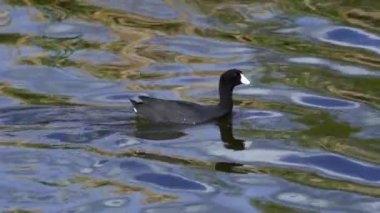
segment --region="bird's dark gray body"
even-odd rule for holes
[[[219,79],[219,104],[215,105],[202,105],[185,101],[173,100],[166,100],[154,98],[146,96],[139,96],[138,100],[130,99],[138,116],[149,120],[158,123],[192,124],[198,124],[217,119],[232,113],[233,103],[232,95],[234,87],[241,84],[250,84],[250,82],[242,73],[242,71],[235,69],[231,69],[222,74]]]
[[[197,124],[206,122],[226,115],[230,112],[228,110],[224,109],[218,105],[202,105],[194,103],[184,101],[168,100],[159,99],[145,96],[138,96],[141,101],[137,101],[131,100],[131,101],[138,116],[148,119],[154,122],[185,124]]]

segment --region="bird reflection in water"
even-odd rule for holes
[[[136,137],[144,139],[153,140],[170,140],[179,138],[188,135],[183,131],[194,126],[188,125],[182,125],[166,123],[157,123],[151,122],[142,118],[136,117],[135,124],[136,129],[134,133]],[[219,129],[221,141],[224,143],[225,148],[235,150],[245,150],[244,140],[240,139],[236,139],[233,134],[233,125],[232,118],[230,115],[217,119],[214,123],[202,124],[203,125],[217,125]]]

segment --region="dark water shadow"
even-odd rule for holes
[[[187,134],[183,131],[186,126],[182,125],[178,125],[161,123],[157,123],[151,122],[145,119],[144,119],[137,116],[135,118],[135,126],[136,128],[134,132],[134,135],[139,138],[151,140],[170,140],[180,138],[186,135]]]
[[[184,125],[165,123],[157,123],[151,122],[145,119],[136,116],[135,123],[136,131],[135,129],[134,135],[139,138],[153,140],[171,140],[183,137],[187,135],[186,130],[194,127],[194,125]],[[226,116],[209,123],[201,124],[201,125],[215,125],[219,127],[220,138],[224,144],[225,148],[235,150],[244,150],[244,140],[240,139],[236,139],[233,134],[233,127],[232,116]]]
[[[245,148],[244,140],[240,139],[236,139],[233,134],[233,127],[232,116],[226,116],[222,118],[221,118],[216,121],[216,125],[220,128],[219,129],[221,139],[224,143],[225,148],[235,150],[244,150]]]
[[[22,139],[48,139],[47,143],[53,140],[65,143],[91,143],[102,138],[115,134],[124,135],[131,135],[134,124],[132,115],[127,109],[119,107],[68,107],[46,106],[25,106],[21,107],[13,107],[0,109],[0,126],[3,130],[0,134],[0,136],[11,136]],[[25,138],[26,133],[29,138]]]
[[[219,119],[212,122],[199,125],[182,125],[166,123],[154,123],[134,115],[129,108],[119,107],[66,107],[44,106],[29,106],[27,107],[17,107],[0,109],[0,126],[5,129],[0,135],[12,134],[14,136],[23,138],[26,131],[30,134],[29,130],[34,129],[36,138],[44,138],[65,143],[70,143],[83,144],[90,143],[109,137],[119,137],[121,135],[156,141],[163,140],[176,140],[193,133],[187,133],[187,130],[196,127],[201,127],[207,125],[216,125],[219,130],[220,139],[224,144],[225,148],[235,150],[244,150],[244,140],[235,138],[233,134],[233,124],[231,115]],[[216,134],[213,138],[217,138]]]

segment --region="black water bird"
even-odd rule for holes
[[[217,119],[232,113],[233,103],[232,95],[234,87],[241,84],[249,85],[250,81],[242,74],[242,71],[236,69],[232,69],[225,72],[220,76],[219,85],[219,92],[220,100],[218,105],[202,105],[185,101],[160,99],[147,96],[139,96],[135,99],[131,99],[134,109],[138,116],[157,123],[193,124],[203,123]]]

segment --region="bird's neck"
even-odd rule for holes
[[[233,88],[232,86],[229,86],[221,84],[219,86],[219,93],[220,99],[219,106],[220,106],[224,109],[229,110],[227,111],[232,111],[233,106],[233,102],[232,98]]]

